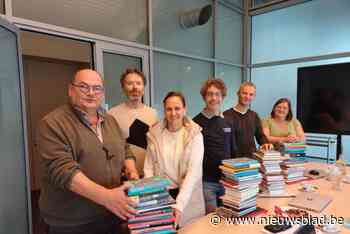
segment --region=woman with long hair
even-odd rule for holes
[[[267,118],[262,121],[263,131],[266,136],[270,142],[274,144],[279,143],[305,141],[305,136],[304,131],[300,122],[295,118],[293,118],[293,113],[292,113],[290,100],[286,98],[281,98],[274,104],[271,113],[271,117]]]

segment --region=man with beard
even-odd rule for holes
[[[256,92],[256,86],[251,82],[245,82],[240,85],[239,91],[238,89],[237,93],[238,99],[238,104],[234,107],[227,110],[223,113],[225,117],[230,123],[232,129],[236,131],[232,131],[233,137],[237,146],[236,157],[252,157],[252,153],[256,151],[256,145],[254,139],[255,138],[262,149],[266,150],[273,149],[272,144],[269,144],[267,139],[263,132],[262,127],[261,121],[257,113],[249,109],[250,104],[254,100]]]
[[[135,156],[137,171],[133,171],[127,172],[130,176],[136,178],[143,174],[144,160],[147,146],[146,139],[146,135],[148,128],[156,123],[158,119],[156,110],[144,104],[143,101],[144,90],[146,83],[146,79],[144,74],[136,69],[128,68],[121,76],[120,83],[127,98],[126,101],[110,109],[109,112],[117,121],[122,130],[123,137],[129,142],[131,143],[131,150]]]
[[[234,138],[232,140],[231,127],[225,120],[221,110],[222,103],[227,94],[227,89],[225,83],[220,79],[208,79],[203,85],[200,92],[206,105],[202,112],[197,115],[193,120],[202,127],[202,131],[204,142],[203,174],[203,188],[206,211],[207,214],[213,212],[220,202],[219,197],[224,195],[224,188],[219,182],[221,175],[219,167],[223,159],[230,158],[235,152],[235,147]]]
[[[70,102],[56,109],[47,115],[40,121],[37,138],[37,145],[40,158],[42,173],[42,184],[39,204],[42,217],[49,226],[49,234],[105,234],[113,233],[120,228],[121,219],[126,219],[132,217],[135,211],[132,207],[133,203],[126,195],[127,185],[121,185],[121,172],[124,162],[127,168],[130,164],[135,169],[134,160],[128,146],[122,137],[120,128],[113,117],[103,112],[101,105],[104,95],[103,81],[98,73],[88,68],[77,72],[68,89]]]

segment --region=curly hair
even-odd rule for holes
[[[227,88],[223,80],[222,80],[218,78],[213,78],[215,79],[209,79],[204,82],[201,88],[200,93],[203,99],[205,99],[206,93],[207,95],[207,90],[212,86],[213,86],[218,89],[219,89],[221,93],[223,98],[225,98],[227,95]]]

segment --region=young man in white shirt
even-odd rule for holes
[[[157,112],[156,110],[144,104],[142,99],[144,95],[144,91],[146,83],[145,75],[137,69],[128,68],[121,76],[120,83],[127,98],[126,101],[110,109],[108,113],[115,118],[122,130],[122,134],[125,139],[131,138],[142,135],[141,140],[141,144],[136,145],[131,142],[131,150],[135,156],[137,171],[142,177],[146,145],[145,147],[146,132],[136,132],[140,129],[140,125],[147,128],[152,126],[158,121]],[[135,175],[135,172],[129,172]]]

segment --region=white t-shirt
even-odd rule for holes
[[[158,121],[157,112],[156,110],[148,106],[144,105],[143,105],[139,108],[132,108],[123,103],[120,104],[110,109],[108,112],[111,115],[116,119],[122,130],[122,134],[125,139],[129,137],[129,129],[133,122],[137,119],[145,123],[150,126],[154,124]]]

